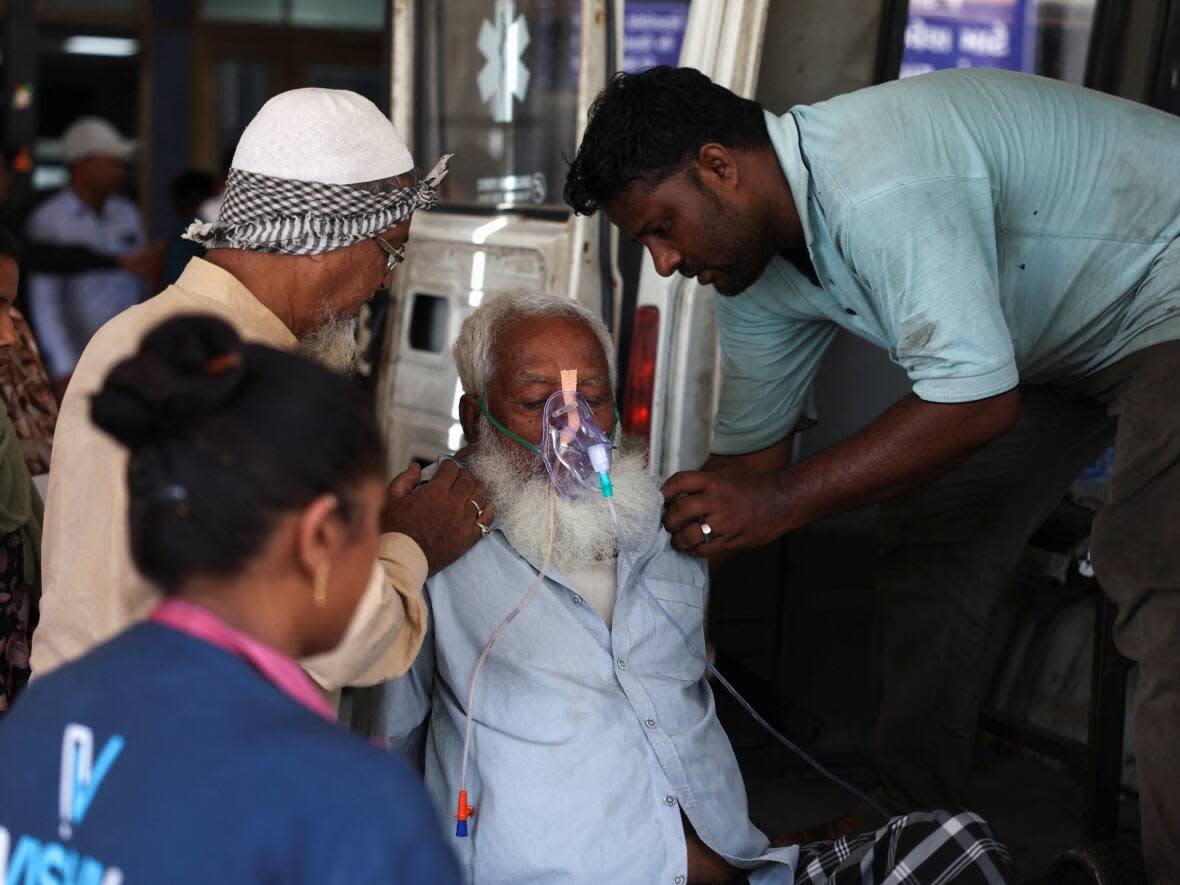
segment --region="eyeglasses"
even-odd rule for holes
[[[394,247],[381,237],[377,237],[373,239],[387,255],[387,260],[385,272],[386,275],[390,274],[396,267],[400,263],[405,260],[405,246]]]

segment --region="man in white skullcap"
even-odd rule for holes
[[[418,182],[410,152],[389,120],[367,99],[347,91],[308,88],[273,97],[246,128],[237,147],[218,221],[190,225],[187,236],[209,248],[205,259],[193,258],[175,283],[154,298],[121,314],[98,331],[82,355],[62,405],[51,465],[43,538],[43,590],[40,623],[33,637],[32,666],[35,677],[78,656],[150,611],[160,597],[131,563],[127,532],[126,455],[91,424],[88,404],[111,366],[134,351],[143,335],[166,318],[183,313],[210,313],[228,320],[244,338],[287,349],[301,349],[343,369],[350,365],[355,351],[353,330],[357,313],[403,257],[413,211],[434,205],[446,158]],[[390,485],[377,564],[346,638],[335,652],[303,663],[325,689],[376,683],[404,672],[421,646],[427,613],[420,591],[426,576],[449,564],[482,537],[495,512],[472,475],[446,465],[432,480],[410,496],[421,475],[416,465],[401,473]]]

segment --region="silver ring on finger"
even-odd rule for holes
[[[702,520],[699,524],[701,530],[704,537],[704,542],[706,543],[710,541],[713,530],[710,526],[707,521]]]
[[[477,502],[473,499],[471,499],[470,502],[475,509],[477,514],[476,521],[482,516],[483,510]]]

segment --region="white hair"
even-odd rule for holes
[[[316,315],[318,326],[299,340],[299,352],[335,372],[348,376],[355,374],[358,357],[357,332],[359,319],[355,316],[342,316],[325,306]]]
[[[603,322],[594,313],[571,299],[524,289],[503,291],[488,298],[481,306],[465,319],[453,346],[453,354],[463,389],[469,395],[484,397],[496,369],[494,362],[495,342],[498,335],[518,320],[536,317],[572,318],[582,321],[598,338],[606,358],[611,389],[616,387],[616,370],[613,343],[609,332]]]
[[[472,449],[466,466],[482,482],[496,509],[496,521],[517,553],[538,563],[545,559],[551,531],[553,538],[551,560],[559,570],[584,567],[616,556],[619,540],[606,500],[595,491],[573,502],[556,496],[550,521],[549,497],[555,494],[540,458],[517,444],[500,436],[481,414],[479,441]],[[648,472],[645,452],[640,448],[619,452],[612,458],[611,473],[614,485],[614,502],[622,541],[632,552],[644,549],[658,529],[664,504],[658,481]]]

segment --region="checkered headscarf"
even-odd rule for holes
[[[441,158],[427,176],[408,187],[374,192],[364,187],[295,180],[230,169],[218,220],[208,223],[194,221],[186,230],[183,237],[208,248],[231,248],[294,255],[326,253],[379,235],[406,220],[416,209],[433,207],[438,201],[438,186],[446,175],[450,153]]]

